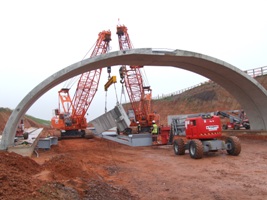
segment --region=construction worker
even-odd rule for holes
[[[139,121],[137,121],[137,133],[140,133],[141,131],[141,127]]]
[[[154,120],[152,122],[152,132],[151,130],[152,138],[152,142],[155,143],[157,142],[158,131],[158,127]]]

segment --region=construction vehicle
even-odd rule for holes
[[[102,69],[101,67],[100,69],[92,70],[84,73],[80,76],[75,93],[73,98],[71,98],[69,92],[70,88],[63,88],[58,92],[59,100],[59,108],[54,110],[54,116],[51,120],[51,126],[56,129],[60,130],[60,138],[67,137],[74,137],[78,136],[83,138],[86,134],[87,122],[85,115],[95,95],[98,87]],[[111,40],[111,31],[103,31],[99,33],[99,34],[94,48],[92,52],[91,57],[98,56],[98,55],[107,53],[109,49],[109,43]]]
[[[188,150],[191,158],[198,159],[202,158],[204,153],[211,152],[215,152],[221,150],[226,150],[228,154],[236,156],[240,154],[241,150],[241,144],[238,138],[234,136],[227,137],[225,141],[219,139],[222,135],[222,129],[220,119],[219,117],[215,115],[213,116],[209,114],[199,114],[201,115],[188,117],[185,121],[185,131],[186,135],[184,139],[184,137],[180,137],[174,140],[173,145],[174,153],[177,155],[184,155],[186,150]]]
[[[225,125],[224,123],[222,126],[223,131],[224,130],[231,129],[235,130],[239,130],[241,128],[250,129],[250,126],[248,118],[245,117],[245,114],[243,110],[241,110],[239,114],[239,116],[235,116],[228,114],[229,113],[222,111],[218,111],[214,113],[216,114],[214,115],[221,116],[224,118],[229,118],[229,122],[228,120]]]
[[[140,70],[144,66],[136,66],[134,65],[130,66],[122,65],[119,70],[121,81],[120,79],[120,83],[125,86],[131,103],[132,109],[132,113],[134,113],[134,116],[130,117],[131,122],[130,126],[128,130],[126,130],[127,134],[131,134],[133,127],[137,127],[137,123],[138,121],[141,127],[141,132],[149,132],[152,126],[152,120],[159,124],[159,115],[152,111],[151,101],[152,97],[152,90],[149,86],[145,86],[142,75]],[[132,44],[129,36],[127,27],[123,25],[117,25],[117,32],[120,50],[126,51],[132,48]]]

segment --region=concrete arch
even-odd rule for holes
[[[267,130],[267,91],[255,80],[239,69],[221,60],[202,54],[180,50],[169,50],[146,48],[140,49],[133,49],[126,51],[120,51],[112,52],[84,60],[71,65],[59,71],[46,79],[38,85],[29,93],[25,96],[12,113],[5,127],[2,137],[0,149],[7,149],[8,146],[13,144],[17,125],[20,119],[37,99],[41,97],[46,92],[60,83],[84,72],[107,66],[122,65],[135,65],[158,66],[171,66],[187,70],[201,75],[206,77],[220,85],[236,98],[249,116],[252,130]]]

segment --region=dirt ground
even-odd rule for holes
[[[92,139],[77,139],[61,140],[49,150],[38,150],[38,158],[35,153],[31,158],[21,156],[14,153],[0,152],[0,199],[97,199],[101,200],[112,199],[124,200],[129,199],[153,199],[157,200],[168,199],[213,199],[217,200],[242,199],[267,199],[267,140],[254,140],[241,137],[242,149],[240,156],[230,156],[224,151],[206,154],[202,159],[195,160],[190,158],[188,152],[182,156],[175,156],[171,145],[140,147],[132,147],[99,138]]]

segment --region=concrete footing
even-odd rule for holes
[[[20,139],[18,138],[17,142],[14,142],[14,145],[8,147],[7,150],[9,152],[14,152],[23,156],[26,156],[31,157],[38,143],[39,137],[43,129],[44,128],[38,128],[40,129],[36,129],[30,130],[33,132],[26,131],[30,133],[29,134],[28,139],[24,140],[25,139]]]

